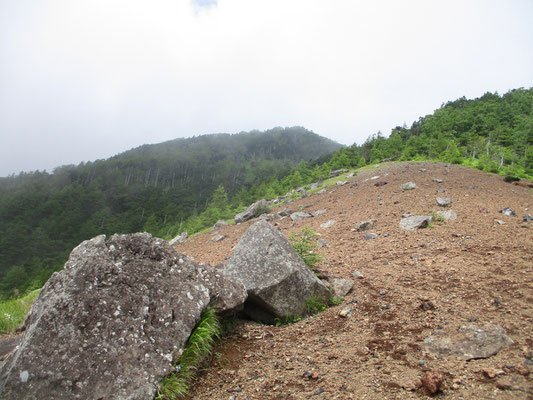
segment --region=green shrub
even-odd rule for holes
[[[33,303],[40,292],[40,288],[31,292],[27,295],[18,299],[2,301],[0,303],[0,333],[13,333],[26,317]]]
[[[319,235],[308,227],[306,227],[301,230],[301,232],[296,234],[291,234],[289,239],[293,247],[306,264],[314,271],[315,266],[320,263],[324,260],[323,256],[316,252],[317,247],[316,238]]]
[[[344,299],[343,297],[336,297],[334,296],[329,299],[329,303],[331,306],[335,306],[343,303]]]
[[[276,326],[286,325],[301,321],[301,317],[297,316],[286,315],[284,318],[277,317],[274,319],[275,325]]]
[[[184,398],[188,393],[192,381],[196,376],[197,371],[200,366],[212,353],[213,346],[216,339],[220,337],[221,333],[221,325],[213,309],[206,309],[202,314],[200,320],[192,332],[189,338],[183,353],[179,360],[175,365],[176,371],[164,378],[162,385],[156,398],[158,400],[175,400]]]

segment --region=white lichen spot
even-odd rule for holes
[[[29,372],[26,370],[20,373],[20,377],[21,383],[26,383],[28,381],[29,377]]]
[[[191,300],[193,300],[193,297],[190,292],[187,292],[187,297]]]

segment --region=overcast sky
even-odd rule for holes
[[[463,96],[475,98],[490,90],[501,94],[512,88],[533,86],[533,0],[358,1],[354,0],[113,0],[0,0],[0,176],[38,169],[52,171],[56,166],[109,157],[138,145],[209,133],[227,133],[299,125],[344,144],[360,143],[380,129],[386,136],[394,126],[410,123],[438,108],[442,103]]]

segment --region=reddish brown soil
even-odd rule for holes
[[[306,211],[327,209],[327,214],[293,223],[288,217],[276,223],[286,236],[308,225],[330,243],[319,251],[327,258],[321,268],[335,277],[351,278],[352,271],[357,270],[363,274],[343,303],[295,324],[277,327],[242,321],[235,331],[217,346],[216,355],[195,384],[191,399],[414,399],[427,397],[424,389],[415,387],[426,370],[439,370],[445,375],[444,390],[438,397],[449,399],[533,399],[533,375],[524,376],[532,367],[524,363],[533,350],[533,222],[521,222],[525,213],[533,213],[533,194],[530,188],[506,183],[498,176],[452,165],[425,163],[403,163],[390,165],[378,170],[362,172],[342,187],[331,187],[323,194],[303,198],[289,205],[293,211],[306,204],[313,204]],[[453,335],[459,327],[472,321],[477,324],[488,322],[502,326],[515,343],[491,358],[466,362],[454,357],[439,358],[424,351],[423,339],[437,331]],[[227,237],[219,243],[210,242],[214,231],[199,235],[176,247],[178,251],[213,265],[224,261],[252,221],[218,230]],[[438,210],[435,197],[450,197],[459,219],[413,232],[402,231],[398,225],[403,213],[424,214]],[[378,220],[372,232],[380,234],[376,240],[364,240],[364,233],[354,231],[355,223],[372,218]],[[481,372],[486,368],[502,369],[504,375],[489,379]],[[352,306],[355,311],[347,320],[337,314],[345,306]],[[400,184],[413,180],[419,188],[403,193]],[[510,206],[519,216],[509,218],[498,212]],[[435,310],[424,311],[419,306],[428,299],[434,304]],[[321,229],[320,225],[330,219],[338,221],[332,228]],[[302,377],[306,371],[314,374],[311,378]],[[387,185],[376,187],[378,181],[387,181]],[[431,178],[441,178],[443,183],[434,183]],[[438,188],[446,189],[446,193],[436,194]],[[368,180],[375,175],[381,176],[376,180]]]

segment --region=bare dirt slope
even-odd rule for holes
[[[277,327],[244,322],[216,348],[216,356],[195,384],[191,398],[199,399],[414,399],[427,397],[423,388],[415,388],[424,371],[440,369],[445,375],[445,387],[440,399],[516,399],[533,398],[532,375],[528,375],[533,349],[533,222],[522,222],[523,216],[533,211],[533,191],[529,188],[506,183],[499,176],[453,165],[426,163],[402,163],[362,172],[342,186],[329,187],[326,192],[298,200],[288,206],[293,210],[311,204],[305,211],[328,209],[323,215],[293,223],[289,217],[276,222],[286,236],[308,225],[330,244],[318,250],[327,258],[321,268],[334,277],[356,279],[355,287],[342,304],[295,324]],[[436,332],[453,335],[460,326],[472,323],[482,325],[485,321],[502,326],[515,343],[489,359],[465,361],[455,357],[438,357],[425,352],[423,339]],[[176,247],[178,251],[213,265],[224,261],[252,221],[231,226],[218,230],[227,238],[217,243],[211,242],[214,232],[203,233]],[[399,229],[400,218],[404,213],[425,214],[440,210],[435,199],[444,196],[453,199],[452,208],[458,215],[457,220],[444,223],[435,223],[428,228],[412,232]],[[353,230],[356,223],[370,218],[377,221],[372,232],[380,235],[375,239],[365,240],[365,233]],[[414,181],[418,187],[411,191],[401,191],[400,184]],[[348,305],[355,311],[348,319],[337,314]],[[518,216],[505,216],[498,211],[511,207]],[[337,221],[334,226],[323,230],[319,225],[331,219]],[[425,301],[431,301],[435,308],[425,311],[420,306]],[[492,369],[500,375],[489,379],[483,372]],[[363,278],[352,278],[352,272],[358,270]],[[442,183],[433,182],[433,178],[442,179]],[[382,186],[376,186],[376,182],[388,182]]]

